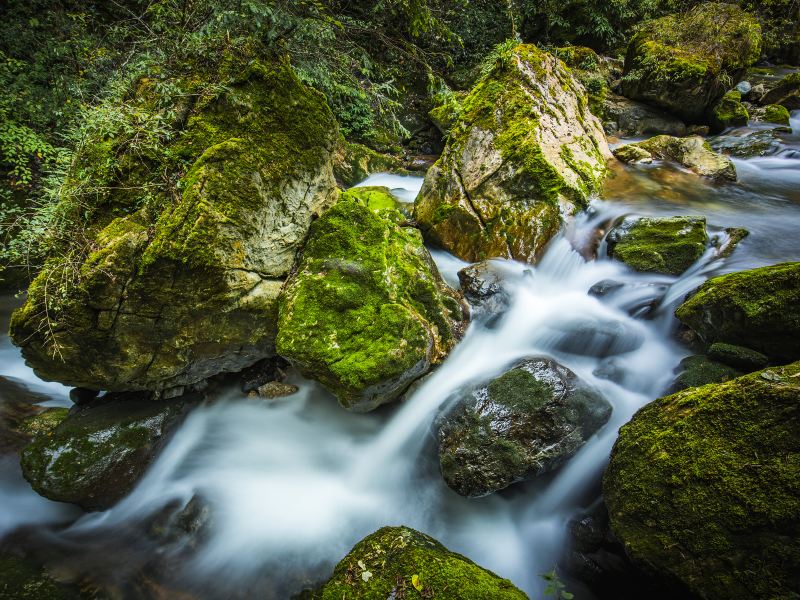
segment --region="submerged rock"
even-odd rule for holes
[[[788,110],[796,110],[800,109],[800,71],[787,75],[763,96],[759,102],[763,105],[769,105],[773,104],[782,106]]]
[[[708,242],[705,217],[678,217],[662,218],[626,217],[622,222],[611,230],[607,237],[608,256],[624,263],[636,271],[645,272],[656,272],[674,275],[680,275],[702,256]]]
[[[726,93],[718,103],[713,108],[711,112],[710,121],[712,131],[719,132],[728,127],[742,126],[747,125],[750,116],[745,105],[741,102],[742,96],[739,91],[734,90]]]
[[[52,258],[30,288],[26,304],[12,315],[11,336],[39,377],[99,391],[164,390],[198,383],[220,372],[236,372],[274,353],[278,296],[313,217],[334,203],[337,193],[332,171],[332,157],[338,134],[335,120],[322,95],[304,86],[286,63],[267,64],[230,56],[226,73],[193,73],[174,82],[190,96],[198,80],[223,82],[185,107],[185,116],[169,147],[152,159],[129,153],[126,132],[83,145],[66,180],[62,209],[68,210],[84,190],[103,190],[86,199],[88,247],[77,245]],[[135,97],[119,110],[135,119],[151,110],[152,84],[143,80]],[[172,191],[145,178],[153,171],[175,181]]]
[[[800,355],[800,262],[786,263],[723,275],[709,280],[676,310],[676,315],[682,322],[693,330],[708,344],[723,342],[742,346],[761,352],[776,361],[797,360]]]
[[[170,432],[182,419],[187,409],[187,401],[183,399],[169,401],[118,397],[101,398],[91,405],[73,408],[69,413],[64,409],[53,409],[30,419],[27,426],[34,433],[33,441],[21,451],[22,473],[36,492],[52,500],[77,504],[87,510],[105,510],[117,502],[131,490],[153,460]]]
[[[432,537],[406,527],[384,527],[360,541],[337,565],[330,580],[319,589],[301,596],[310,600],[382,600],[390,598],[442,598],[526,600],[527,596],[509,581],[477,565],[467,558],[450,551]]]
[[[561,61],[531,45],[519,45],[512,50],[474,87],[460,104],[459,116],[452,128],[443,155],[428,172],[415,206],[415,216],[427,240],[470,262],[496,257],[532,262],[559,229],[563,214],[571,214],[587,205],[589,195],[598,188],[606,172],[606,160],[610,155],[599,121],[588,109],[585,91]]]
[[[629,98],[649,103],[669,111],[689,122],[702,122],[732,83],[738,82],[748,67],[760,57],[761,29],[756,18],[742,10],[735,4],[704,3],[685,13],[670,15],[643,23],[628,45],[622,82],[623,94]]]
[[[604,477],[603,490],[613,531],[624,544],[627,553],[635,563],[666,580],[677,580],[700,598],[795,598],[800,587],[800,480],[797,473],[800,460],[800,362],[756,373],[727,382],[691,389],[654,401],[643,408],[621,430]]]
[[[677,138],[664,135],[659,135],[642,142],[616,148],[613,153],[618,159],[624,162],[642,162],[648,158],[641,150],[645,151],[653,158],[677,162],[699,175],[710,177],[714,179],[735,181],[737,177],[735,167],[729,157],[715,153],[707,142],[699,136],[692,136],[684,138]]]
[[[355,188],[343,194],[339,203],[314,222],[296,272],[287,282],[280,306],[280,320],[277,341],[278,351],[308,377],[318,380],[334,393],[345,408],[363,413],[398,398],[410,384],[442,360],[460,337],[467,320],[467,308],[457,294],[442,280],[418,230],[408,226],[402,215],[392,207],[394,200],[389,194]]]
[[[438,426],[439,454],[441,471],[448,486],[461,495],[469,497],[482,496],[502,489],[518,481],[556,469],[568,460],[598,430],[609,420],[612,410],[610,403],[568,369],[550,359],[537,357],[522,360],[501,376],[477,387],[462,396],[440,420]]]

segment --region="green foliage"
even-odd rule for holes
[[[574,595],[566,590],[566,585],[561,580],[555,568],[551,571],[540,576],[547,582],[547,584],[543,593],[545,597],[551,597],[557,600],[572,600]]]

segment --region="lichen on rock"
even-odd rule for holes
[[[385,188],[354,188],[342,195],[338,204],[313,223],[296,271],[288,281],[281,300],[277,350],[307,375],[319,381],[335,394],[344,407],[357,411],[367,411],[399,397],[412,382],[442,360],[460,337],[467,319],[467,309],[458,295],[443,282],[423,242],[419,231],[409,226],[402,214],[393,207],[395,201]]]
[[[461,102],[458,117],[452,126],[443,155],[428,172],[415,207],[415,217],[428,241],[470,262],[501,256],[530,262],[540,255],[545,245],[559,230],[563,217],[584,208],[606,174],[606,161],[610,156],[599,121],[588,109],[586,92],[561,61],[531,45],[518,45],[494,65]]]
[[[647,404],[621,430],[604,477],[603,492],[613,530],[634,562],[667,582],[677,580],[700,598],[796,598],[800,558],[800,362],[784,367],[775,367],[723,383],[689,389]]]

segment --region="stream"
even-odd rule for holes
[[[739,182],[719,185],[667,164],[616,167],[602,200],[597,198],[552,241],[537,266],[499,260],[511,299],[509,310],[493,322],[475,321],[447,361],[402,402],[366,415],[348,414],[324,388],[291,372],[289,381],[299,386],[299,393],[276,401],[252,400],[233,388],[193,411],[131,494],[107,512],[87,514],[37,496],[21,477],[15,454],[0,457],[0,534],[7,543],[29,547],[67,580],[87,575],[121,597],[244,598],[285,598],[324,579],[358,540],[384,525],[407,525],[432,535],[449,548],[510,579],[533,598],[542,598],[543,574],[553,569],[563,548],[567,520],[598,500],[600,478],[619,428],[641,407],[664,392],[673,380],[675,366],[690,352],[677,342],[674,310],[691,290],[713,275],[800,258],[800,110],[792,118],[793,131],[772,156],[735,160]],[[546,354],[573,370],[608,398],[614,409],[610,422],[559,471],[480,499],[466,499],[449,490],[439,473],[432,425],[442,406],[460,389],[500,373],[518,358]],[[723,236],[725,227],[744,227],[751,231],[729,258],[719,259],[710,250],[681,277],[636,273],[607,257],[601,241],[596,260],[586,261],[597,231],[626,215],[706,215],[710,237]],[[22,301],[5,297],[0,300],[0,408],[11,403],[69,407],[68,388],[36,379],[6,336],[9,314]],[[196,538],[154,533],[153,522],[182,510],[193,499],[201,499],[211,515]],[[423,179],[384,174],[372,176],[361,185],[386,185],[404,202],[412,203]],[[464,263],[441,251],[431,251],[444,278],[453,286]],[[601,297],[588,294],[593,285],[605,279],[625,284],[617,292]],[[578,591],[576,597],[592,598],[590,593]]]

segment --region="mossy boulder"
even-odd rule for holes
[[[800,72],[796,72],[785,76],[776,86],[771,89],[761,98],[760,103],[764,105],[776,104],[782,106],[790,111],[800,109]]]
[[[735,89],[726,93],[718,103],[713,108],[711,112],[710,123],[713,132],[719,132],[729,127],[742,126],[747,125],[750,117],[746,107],[742,102],[741,93]]]
[[[0,556],[0,600],[74,600],[95,598],[94,594],[81,592],[76,586],[62,584],[53,579],[41,566],[32,561],[4,551]]]
[[[643,162],[647,157],[639,151],[634,152],[629,146],[633,146],[648,153],[652,159],[657,159],[673,161],[687,168],[696,174],[718,180],[736,181],[737,177],[735,166],[729,157],[714,152],[710,145],[701,137],[696,135],[683,138],[678,138],[665,135],[659,135],[644,141],[616,148],[613,153],[618,159],[624,162]]]
[[[610,155],[599,121],[589,110],[585,91],[559,59],[531,45],[518,45],[502,56],[461,102],[458,119],[452,127],[443,155],[428,172],[415,207],[415,217],[428,241],[472,263],[497,256],[532,262],[559,229],[563,218],[587,206],[590,194],[597,190],[606,173],[606,160]]]
[[[639,411],[628,424],[622,427],[602,483],[613,531],[624,544],[627,553],[636,564],[666,579],[680,582],[698,597],[726,599],[773,598],[796,598],[800,589],[800,379],[800,362],[748,375],[728,382],[695,388],[656,400]]]
[[[800,359],[800,261],[727,274],[709,280],[676,310],[676,316],[686,325],[695,331],[707,343],[723,342],[746,347],[767,355],[773,361],[786,361]]]
[[[346,187],[356,185],[374,173],[383,172],[391,172],[396,173],[402,171],[403,165],[401,160],[391,155],[378,152],[362,144],[350,142],[341,139],[337,147],[334,158],[334,174],[337,182]]]
[[[718,342],[711,345],[708,349],[708,354],[710,358],[730,366],[746,373],[762,369],[768,366],[769,362],[769,358],[764,354],[748,348],[722,342]]]
[[[665,273],[679,276],[702,256],[708,243],[708,236],[706,230],[706,221],[704,217],[684,217],[652,218],[628,217],[610,231],[606,239],[609,256],[624,263],[636,271]]]
[[[781,125],[790,125],[790,113],[785,107],[779,104],[770,104],[766,106],[754,108],[752,116],[753,120],[761,122],[773,123]]]
[[[526,600],[527,596],[509,581],[477,565],[467,558],[450,551],[432,537],[406,527],[384,527],[360,541],[336,567],[330,580],[319,589],[306,596],[315,600],[383,600],[389,598],[456,598],[481,600],[500,599]]]
[[[722,97],[732,83],[737,83],[748,67],[760,58],[761,28],[756,17],[744,11],[735,4],[713,3],[702,3],[687,13],[669,15],[643,23],[628,45],[621,90],[626,97],[658,106],[692,123],[704,122],[709,111]]]
[[[440,419],[438,425],[439,457],[442,474],[448,486],[463,496],[474,497],[490,494],[514,483],[558,468],[579,450],[591,436],[607,422],[612,412],[610,403],[567,368],[547,358],[535,357],[520,361],[502,375],[467,392]]]
[[[331,162],[338,135],[337,126],[323,96],[303,85],[288,64],[232,58],[223,73],[190,73],[175,82],[190,92],[195,78],[219,77],[211,90],[185,106],[175,130],[158,143],[157,157],[127,156],[133,142],[115,138],[96,140],[82,147],[69,174],[59,209],[67,212],[78,199],[87,204],[88,220],[73,245],[51,259],[30,287],[26,304],[13,315],[10,334],[40,378],[99,391],[160,390],[192,385],[221,372],[239,371],[274,352],[278,295],[314,216],[335,202],[337,194]],[[149,85],[142,82],[136,96],[120,109],[133,123],[153,109],[146,101]],[[163,189],[143,177],[152,170],[176,184]],[[76,189],[101,190],[84,199]]]
[[[734,379],[744,374],[730,366],[704,355],[694,355],[682,359],[678,368],[679,372],[670,388],[670,393],[690,388],[697,387],[713,383],[720,383]]]
[[[314,222],[296,272],[287,282],[281,301],[277,350],[306,375],[323,383],[347,409],[363,412],[395,399],[415,380],[444,358],[460,337],[466,322],[467,309],[458,295],[443,282],[418,230],[408,225],[403,215],[394,208],[394,199],[385,189],[381,192],[375,188],[354,188],[342,195],[340,202]]]
[[[116,397],[112,394],[110,398],[102,398],[87,406],[73,408],[69,413],[63,409],[52,409],[29,419],[25,429],[33,435],[33,441],[21,451],[22,473],[37,493],[52,500],[77,504],[87,510],[106,510],[129,492],[153,460],[170,432],[181,420],[189,405],[183,400],[163,401],[139,398]]]

